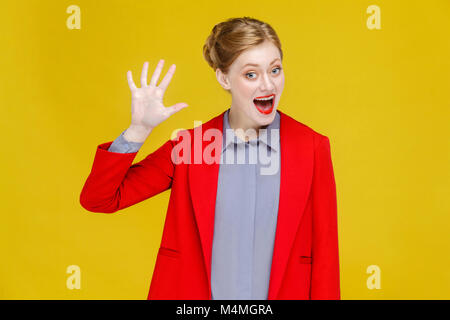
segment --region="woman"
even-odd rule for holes
[[[172,188],[162,238],[147,299],[340,299],[336,190],[330,151],[329,139],[277,109],[284,86],[281,44],[274,30],[266,23],[247,17],[230,19],[216,25],[204,45],[203,52],[205,59],[215,71],[219,84],[232,95],[231,107],[207,122],[192,129],[180,131],[176,138],[169,140],[143,160],[132,165],[137,152],[154,128],[173,114],[188,106],[184,102],[168,107],[163,106],[163,95],[175,71],[175,65],[171,66],[158,87],[157,83],[164,61],[159,62],[148,85],[147,80],[148,62],[144,63],[141,78],[141,88],[136,88],[129,70],[127,76],[132,95],[132,124],[114,141],[98,145],[92,169],[80,195],[80,204],[91,212],[113,213]],[[258,159],[252,162],[249,155],[256,155]],[[235,157],[245,160],[234,162]]]

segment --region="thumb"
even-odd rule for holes
[[[188,104],[184,103],[178,103],[174,105],[166,108],[166,110],[168,117],[169,117],[175,113],[186,107],[188,107]]]

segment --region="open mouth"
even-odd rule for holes
[[[258,97],[253,100],[253,102],[258,111],[263,114],[269,114],[272,112],[274,105],[275,94],[273,94],[266,96],[262,97]]]

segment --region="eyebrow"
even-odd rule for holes
[[[241,68],[245,68],[247,66],[253,66],[257,67],[259,66],[258,64],[248,63]],[[270,64],[271,65],[276,61],[281,59],[279,58],[277,58],[273,60]]]

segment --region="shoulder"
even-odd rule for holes
[[[312,140],[315,147],[323,143],[329,143],[329,138],[325,135],[319,132],[306,124],[295,119],[282,111],[278,110],[280,114],[281,126],[284,127],[289,134],[293,134],[300,138],[301,137],[307,139],[311,141]]]

